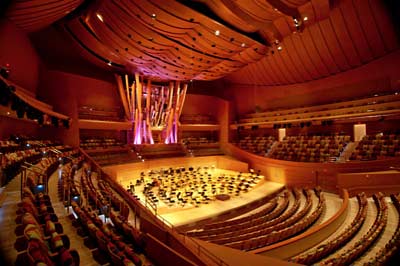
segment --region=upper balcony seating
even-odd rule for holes
[[[327,162],[338,158],[340,154],[345,148],[348,142],[350,142],[350,136],[337,135],[333,136],[286,136],[281,143],[280,141],[269,158],[284,160],[306,162]]]
[[[362,140],[358,144],[351,156],[349,160],[373,160],[386,158],[391,157],[400,157],[400,134],[378,134],[374,136],[368,135],[364,136]]]
[[[117,150],[98,152],[88,152],[89,156],[100,165],[102,166],[120,164],[138,162],[142,159],[138,157],[136,153],[131,151],[127,146],[126,148],[122,148]]]
[[[110,109],[101,109],[92,107],[84,106],[83,107],[79,107],[78,112],[79,119],[97,120],[114,121],[121,121],[125,120],[122,117],[122,113],[118,108]]]
[[[115,148],[122,147],[126,144],[116,139],[112,138],[90,138],[88,139],[82,139],[80,142],[80,147],[85,150],[102,149]]]
[[[265,156],[268,153],[276,139],[272,136],[258,136],[256,137],[248,136],[243,139],[240,139],[238,143],[237,144],[240,148],[261,156]]]
[[[0,152],[0,165],[1,169],[0,174],[0,185],[3,186],[20,173],[21,169],[21,165],[25,162],[31,163],[35,164],[44,157],[49,156],[49,151],[54,150],[62,151],[66,152],[71,150],[72,148],[68,146],[61,145],[57,142],[46,140],[34,140],[21,137],[17,137],[17,140],[1,141]]]
[[[138,153],[141,158],[148,159],[169,158],[167,157],[181,157],[186,156],[186,153],[185,148],[182,144],[178,143],[174,144],[153,144],[155,145],[147,144],[135,145],[133,146],[134,150]]]
[[[376,96],[349,101],[346,101],[335,103],[288,109],[253,113],[245,115],[241,118],[239,120],[237,125],[258,125],[268,123],[272,124],[275,123],[281,123],[299,121],[308,121],[312,119],[323,120],[338,118],[360,116],[375,114],[375,115],[391,113],[399,113],[399,109],[400,95],[396,94],[387,94],[389,95]]]
[[[218,155],[222,155],[225,154],[221,151],[220,147],[219,142],[216,141],[212,139],[210,139],[206,137],[186,137],[188,138],[183,138],[181,142],[185,145],[190,155],[197,156],[207,156]]]
[[[215,117],[211,115],[199,114],[183,114],[180,116],[180,120],[181,124],[215,124],[217,123]]]

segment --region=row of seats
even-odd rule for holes
[[[352,101],[347,101],[339,103],[320,105],[316,105],[308,107],[297,108],[275,111],[260,112],[244,115],[244,117],[239,119],[239,124],[251,123],[256,124],[264,122],[271,122],[301,119],[309,119],[321,117],[327,117],[339,115],[345,115],[362,114],[380,111],[392,110],[398,108],[398,102],[400,99],[400,95],[388,95],[373,97]]]
[[[142,266],[142,259],[134,248],[125,243],[124,237],[116,232],[111,224],[104,224],[102,220],[99,218],[97,213],[89,208],[81,207],[75,202],[72,203],[73,210],[77,217],[75,224],[79,225],[81,230],[80,233],[90,237],[98,249],[98,255],[108,256],[109,260],[112,264],[110,265],[121,266]]]
[[[396,157],[400,157],[400,134],[378,134],[374,136],[368,135],[364,136],[362,140],[358,142],[357,146],[351,155],[350,160],[375,160],[379,158]]]
[[[207,137],[200,137],[188,136],[190,137],[185,137],[181,139],[181,143],[187,146],[194,145],[192,146],[198,145],[212,143],[217,143],[217,141],[215,139]]]
[[[387,244],[379,250],[371,260],[364,264],[364,266],[366,266],[387,265],[390,260],[397,254],[397,258],[399,256],[400,244],[400,222],[399,222],[395,231],[395,232]],[[398,213],[400,214],[400,196],[398,193],[397,195],[393,194],[390,197]]]
[[[342,136],[337,135],[333,136],[295,136],[285,137],[277,146],[270,156],[271,158],[287,160],[293,161],[310,162],[325,162],[329,161],[333,158],[338,158],[340,154],[345,148],[350,139],[350,136]]]
[[[80,147],[86,150],[97,149],[104,149],[116,147],[121,147],[125,145],[124,143],[119,140],[112,138],[89,138],[87,139],[81,139],[80,142]]]
[[[20,173],[22,164],[25,162],[32,164],[36,164],[40,160],[45,157],[54,156],[56,153],[51,151],[57,151],[57,153],[70,151],[72,148],[68,146],[61,145],[57,142],[54,142],[46,140],[35,140],[29,139],[25,137],[15,137],[14,135],[13,140],[6,140],[0,141],[1,145],[0,158],[0,165],[1,169],[0,174],[0,186],[7,184],[13,177]]]
[[[93,158],[99,165],[103,166],[119,164],[138,162],[139,162],[143,159],[141,157],[139,158],[137,153],[133,152],[128,148],[121,148],[120,150],[116,150],[104,152],[93,152],[93,150],[88,152],[88,153],[92,159]]]
[[[296,235],[310,227],[320,216],[326,207],[325,200],[324,196],[321,194],[319,189],[315,189],[315,193],[318,199],[319,199],[318,204],[314,210],[309,214],[307,213],[311,211],[312,204],[311,195],[307,196],[306,204],[300,211],[293,215],[288,219],[270,228],[265,229],[260,231],[259,234],[253,234],[251,238],[241,241],[233,242],[226,244],[229,247],[244,250],[250,250],[259,248],[263,247],[279,242]]]
[[[251,136],[247,136],[242,139],[241,138],[237,144],[240,148],[248,151],[255,154],[259,155],[264,156],[268,153],[275,141],[276,141],[274,137],[270,136],[259,136],[252,138]]]
[[[289,200],[290,195],[289,191],[284,191],[281,195],[275,198],[271,199],[267,208],[268,212],[264,212],[264,215],[255,218],[252,216],[246,216],[236,223],[225,226],[210,229],[207,227],[203,230],[200,231],[188,232],[188,235],[196,237],[205,239],[209,239],[216,236],[229,237],[236,235],[236,230],[239,230],[238,236],[242,232],[252,227],[257,225],[269,223],[282,215],[288,207],[290,199]],[[299,197],[298,191],[292,191],[297,201]],[[270,206],[274,208],[268,207]],[[234,219],[232,222],[236,220]]]
[[[307,228],[317,220],[325,208],[325,200],[319,188],[314,189],[315,197],[319,200],[317,205],[311,213],[313,202],[313,195],[312,190],[303,190],[293,189],[291,193],[287,190],[271,198],[262,209],[257,212],[238,219],[233,219],[226,221],[221,221],[216,223],[212,222],[186,232],[187,235],[218,244],[238,249],[247,250],[255,249],[281,241],[298,233]]]
[[[153,144],[155,145],[148,144],[134,145],[132,146],[134,150],[141,158],[146,159],[168,158],[169,157],[181,157],[186,156],[186,152],[184,147],[183,145],[179,143],[180,144]]]
[[[77,251],[70,248],[70,242],[68,236],[64,234],[62,225],[58,222],[58,218],[53,209],[49,197],[41,192],[35,194],[31,187],[25,186],[22,191],[21,203],[18,204],[16,223],[17,227],[15,231],[17,238],[14,246],[19,253],[17,258],[16,265],[70,265],[79,266],[79,255]],[[31,186],[36,187],[40,184],[36,183]]]
[[[293,257],[289,261],[293,262],[307,265],[311,265],[329,255],[343,246],[357,233],[363,224],[365,220],[367,213],[367,198],[365,193],[361,193],[356,196],[359,206],[358,211],[355,217],[352,221],[350,225],[348,225],[342,233],[333,239],[326,243],[319,245],[314,249],[310,252]]]
[[[182,114],[180,117],[180,122],[183,124],[216,124],[216,120],[214,116],[210,115],[200,114]]]
[[[71,215],[70,217],[75,225],[79,227],[78,231],[80,235],[90,237],[91,241],[88,245],[94,245],[98,249],[92,254],[97,261],[101,261],[105,257],[113,265],[152,265],[144,254],[144,240],[140,231],[135,228],[130,226],[127,220],[129,213],[129,209],[122,200],[116,197],[105,181],[98,178],[97,182],[98,188],[93,183],[93,179],[96,179],[85,162],[82,168],[81,187],[86,187],[82,192],[81,198],[88,197],[86,201],[73,201],[71,203],[74,212],[76,216]],[[113,224],[103,222],[99,217],[100,214],[112,218]],[[74,179],[74,172],[72,167],[66,169],[69,179]],[[119,231],[121,226],[126,231]],[[85,202],[85,205],[80,205]]]
[[[268,136],[258,136],[254,137],[248,136],[240,140],[237,144],[240,148],[262,156],[266,156],[274,159],[294,161],[309,162],[325,162],[335,160],[337,160],[340,155],[344,150],[350,141],[350,136],[345,135],[323,136],[316,135],[314,136],[308,136],[300,135],[298,136],[287,136],[280,142],[275,141],[274,137]]]
[[[45,140],[40,140],[29,137],[23,136],[12,136],[7,140],[0,140],[0,152],[5,153],[7,153],[22,150],[31,148],[50,147],[58,146],[62,145],[57,141]]]
[[[83,106],[78,108],[78,113],[79,119],[99,120],[112,121],[124,121],[121,110],[111,109],[101,109],[93,107],[87,106]]]
[[[364,254],[368,249],[377,239],[383,231],[386,225],[388,216],[388,211],[387,204],[384,197],[383,193],[373,194],[373,198],[378,210],[378,214],[373,224],[369,229],[362,237],[343,253],[339,252],[332,257],[319,263],[318,265],[348,265],[352,264],[355,260]]]

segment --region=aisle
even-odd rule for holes
[[[68,217],[67,209],[63,205],[58,196],[58,187],[59,169],[54,173],[50,177],[48,184],[49,190],[49,196],[51,199],[52,205],[57,216],[64,229],[64,233],[70,238],[71,249],[75,249],[78,251],[80,258],[80,265],[89,266],[94,266],[99,265],[92,256],[91,250],[84,245],[83,238],[77,234],[76,228],[72,226],[72,222]]]
[[[0,239],[0,265],[14,265],[17,257],[17,252],[14,247],[16,236],[14,232],[16,227],[15,219],[16,217],[17,203],[21,201],[20,195],[21,175],[17,175],[14,179],[9,182],[2,192],[5,196],[1,207],[0,208],[0,226],[1,230]]]

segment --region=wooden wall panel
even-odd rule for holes
[[[305,83],[299,84],[280,86],[262,86],[231,84],[227,84],[225,90],[228,91],[234,107],[237,114],[242,114],[250,112],[255,112],[255,106],[259,106],[263,110],[304,106],[343,100],[355,97],[371,96],[375,93],[399,90],[398,89],[400,74],[397,70],[397,65],[400,59],[400,51],[396,51],[382,58],[373,61],[363,67],[357,68],[322,79],[314,80]]]
[[[39,74],[40,58],[32,45],[27,35],[22,31],[11,21],[3,17],[0,21],[0,67],[10,64],[10,72],[9,79],[25,89],[33,95],[31,96],[35,96],[39,81]]]

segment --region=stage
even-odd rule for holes
[[[125,188],[127,188],[133,185],[135,195],[139,198],[142,203],[163,219],[174,226],[179,226],[218,215],[230,209],[248,204],[253,201],[257,200],[282,188],[284,184],[266,181],[263,176],[258,176],[254,173],[248,173],[248,165],[244,163],[227,156],[210,156],[206,157],[188,157],[154,160],[143,162],[111,166],[104,167],[104,170],[113,178]],[[214,193],[212,199],[206,203],[194,204],[190,202],[183,204],[170,204],[161,199],[158,193],[158,187],[153,189],[158,201],[156,211],[154,207],[148,207],[152,205],[147,197],[143,194],[144,184],[151,182],[151,178],[147,176],[149,170],[172,169],[183,168],[188,169],[189,167],[198,168],[202,168],[207,167],[207,182],[215,184],[217,181],[217,177],[225,176],[229,179],[239,179],[243,183],[249,184],[247,192],[242,190],[240,193],[231,193],[227,199],[226,194],[217,190],[216,194],[222,195],[225,200],[219,200]],[[145,181],[140,184],[135,183],[142,178]],[[240,182],[235,180],[234,184]],[[185,189],[185,193],[190,191]],[[146,178],[141,177],[144,174]]]

